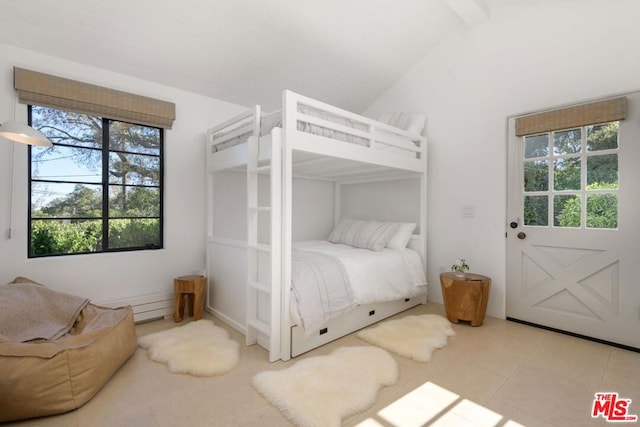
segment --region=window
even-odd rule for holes
[[[627,101],[624,96],[523,116],[516,119],[516,136],[522,137],[522,180],[524,225],[581,229],[618,229],[618,157],[619,153],[618,138],[619,122],[627,116]]]
[[[548,226],[550,222],[555,227],[614,229],[618,228],[618,135],[619,121],[525,136],[523,165],[524,177],[523,187],[524,193],[524,224],[531,226]]]
[[[163,248],[162,198],[163,192],[163,129],[119,121],[53,108],[29,105],[29,123],[47,136],[55,144],[49,148],[31,146],[29,150],[30,169],[29,178],[29,235],[28,256],[33,257]]]

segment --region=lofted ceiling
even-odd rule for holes
[[[261,104],[266,110],[277,108],[282,89],[289,89],[358,112],[367,107],[431,50],[446,38],[489,19],[490,9],[487,5],[497,0],[30,0],[0,0],[0,42],[242,105]]]

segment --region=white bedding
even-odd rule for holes
[[[297,130],[309,133],[360,145],[368,145],[368,140],[363,138],[304,122],[298,122],[297,126]],[[260,136],[264,136],[269,134],[271,130],[277,127],[282,127],[282,112],[279,110],[275,112],[266,114],[261,117],[260,130]],[[252,132],[248,132],[218,144],[214,147],[216,152],[245,142]],[[317,112],[312,115],[349,127],[364,129],[356,123],[348,119],[341,119],[334,116],[326,115]],[[226,133],[232,132],[236,129],[230,129],[214,135],[214,138],[222,137]]]
[[[306,241],[294,243],[294,249],[319,252],[340,259],[347,273],[351,287],[354,303],[358,305],[379,302],[393,301],[417,296],[426,293],[426,279],[419,254],[411,249],[396,250],[387,248],[377,252],[366,249],[359,249],[346,245],[333,243],[326,241]],[[291,313],[297,325],[301,324],[296,307],[292,306]],[[304,330],[307,334],[314,331]]]
[[[317,125],[299,121],[296,128],[300,131],[329,138],[364,146],[368,146],[369,142],[367,139]],[[381,131],[380,134],[385,136],[401,146],[397,147],[374,141],[373,148],[390,152],[410,157],[416,157],[415,147],[415,143],[407,139],[394,135],[389,132]],[[351,128],[362,130],[366,130],[366,126],[356,121],[313,110],[303,111],[315,117],[316,117]],[[260,136],[268,135],[274,127],[282,127],[282,115],[280,109],[276,112],[265,114],[261,117],[260,130]],[[218,151],[246,142],[251,133],[248,129],[247,133],[238,136],[215,145],[213,150]],[[236,130],[234,127],[218,133],[213,136],[214,139],[221,137]]]

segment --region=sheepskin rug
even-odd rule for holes
[[[197,320],[182,326],[143,336],[138,339],[138,345],[147,350],[149,359],[168,365],[168,370],[173,373],[189,374],[195,376],[211,376],[220,375],[230,371],[236,366],[239,360],[239,344],[230,339],[226,330],[217,326],[210,320]]]
[[[376,347],[366,346],[340,347],[328,355],[311,357],[298,361],[292,366],[283,370],[261,372],[254,377],[252,386],[294,423],[300,426],[339,427],[343,418],[365,410],[375,403],[378,391],[381,387],[396,384],[398,377],[398,366],[392,356],[386,351]]]
[[[385,349],[402,356],[421,362],[427,362],[431,361],[433,350],[446,346],[449,336],[455,335],[452,325],[447,319],[439,315],[427,314],[425,315],[412,315],[402,318],[385,321],[373,327],[358,332],[357,336],[361,339],[374,345]]]

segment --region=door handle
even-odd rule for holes
[[[526,238],[526,234],[523,232],[519,232],[517,235],[518,238],[522,240]]]

